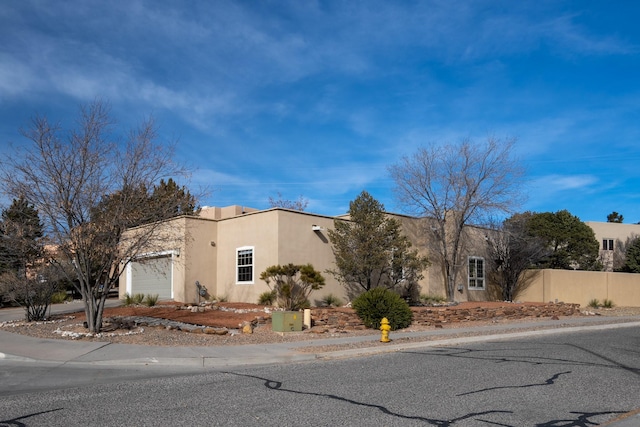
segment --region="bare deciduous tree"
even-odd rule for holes
[[[60,283],[62,278],[58,269],[53,266],[46,258],[40,262],[30,266],[28,274],[22,274],[18,271],[8,271],[0,275],[0,294],[4,295],[7,299],[24,307],[25,311],[25,319],[28,321],[37,321],[46,320],[51,301],[54,294],[61,290]]]
[[[277,199],[270,196],[269,199],[269,206],[273,208],[276,207],[294,210],[299,211],[305,211],[308,205],[309,201],[301,195],[295,200],[288,200],[283,198],[282,194],[279,191],[277,194]]]
[[[495,296],[505,301],[514,301],[521,292],[525,290],[535,276],[534,272],[528,275],[524,274],[526,270],[534,268],[538,262],[548,254],[549,250],[543,239],[532,235],[528,231],[527,221],[530,215],[522,214],[516,214],[502,222],[487,233],[487,243],[491,282],[489,286],[495,286],[500,294]]]
[[[12,205],[2,211],[2,219],[0,223],[0,285],[0,298],[14,302],[25,308],[25,316],[28,321],[45,320],[51,297],[58,287],[57,280],[52,280],[43,233],[43,226],[40,220],[38,211],[22,196],[13,200]]]
[[[146,251],[155,244],[161,245],[160,222],[174,215],[176,203],[149,203],[150,191],[162,178],[184,175],[184,170],[173,162],[173,145],[160,145],[153,120],[144,121],[138,128],[132,130],[122,142],[112,139],[111,133],[114,129],[108,106],[99,100],[81,108],[76,127],[66,132],[58,125],[53,125],[44,117],[36,117],[22,135],[31,142],[21,153],[3,164],[1,180],[8,195],[22,195],[34,205],[41,215],[47,236],[57,247],[62,271],[69,271],[61,265],[72,266],[75,282],[84,301],[88,327],[91,332],[100,332],[104,304],[110,290],[116,286],[124,267],[142,251]],[[128,227],[139,224],[151,224],[130,235],[123,245],[120,238]]]
[[[467,139],[455,144],[432,145],[418,149],[413,155],[404,157],[388,169],[395,183],[396,195],[403,209],[410,213],[428,218],[425,228],[426,240],[432,245],[432,251],[441,264],[448,299],[453,300],[457,275],[464,265],[462,249],[465,225],[482,224],[488,217],[501,213],[510,213],[521,199],[518,184],[523,174],[523,169],[513,156],[514,139],[502,140],[490,137],[485,143],[475,143]]]

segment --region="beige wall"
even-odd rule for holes
[[[435,240],[430,239],[431,228],[434,223],[427,219],[395,214],[388,214],[401,222],[403,232],[410,240],[414,248],[418,249],[421,255],[427,256],[431,264],[423,273],[424,277],[419,283],[421,290],[421,294],[428,294],[446,297],[445,273],[442,261],[438,251],[438,246],[434,244]],[[454,295],[454,301],[483,301],[488,299],[488,290],[468,290],[468,256],[485,258],[485,266],[488,266],[486,256],[486,236],[488,232],[485,228],[467,226],[464,230],[460,248],[459,262],[456,267],[456,279]],[[458,291],[461,285],[462,290]]]
[[[270,289],[259,277],[261,272],[271,265],[311,263],[326,279],[326,287],[311,294],[310,300],[315,306],[325,296],[332,293],[347,303],[348,297],[344,288],[326,271],[335,268],[334,258],[327,231],[333,228],[335,218],[278,208],[259,211],[235,206],[225,208],[206,208],[204,216],[175,218],[163,224],[163,229],[167,234],[175,236],[175,241],[163,240],[163,247],[157,249],[177,251],[173,258],[173,292],[175,301],[194,302],[198,300],[196,281],[205,286],[212,297],[224,297],[231,301],[246,302],[257,302],[260,295]],[[389,214],[401,222],[403,231],[421,253],[429,257],[431,265],[424,273],[424,278],[419,282],[421,294],[445,295],[444,279],[440,263],[425,239],[425,220],[407,216]],[[467,255],[483,256],[484,241],[484,231],[469,227],[458,269],[457,285],[463,284],[463,292],[456,292],[456,301],[488,299],[485,291],[467,291]],[[236,249],[251,246],[254,250],[254,281],[249,284],[236,284]],[[122,297],[126,291],[126,274],[120,279],[120,293]]]
[[[613,271],[614,267],[614,251],[603,250],[603,239],[613,239],[616,251],[620,251],[620,244],[625,244],[628,238],[632,238],[640,235],[640,224],[611,223],[607,222],[585,222],[594,232],[596,239],[600,246],[600,258],[606,271]]]
[[[181,262],[174,274],[174,293],[176,301],[191,302],[198,302],[196,281],[207,288],[210,295],[216,295],[216,278],[218,266],[216,261],[217,257],[217,222],[209,220],[189,217],[185,219],[186,223],[185,228],[186,232],[184,248],[184,256],[181,255]]]
[[[333,256],[326,229],[333,227],[333,218],[279,209],[265,210],[218,222],[218,257],[217,292],[232,301],[257,302],[260,294],[269,290],[265,282],[259,279],[260,273],[272,265],[293,263],[298,264],[312,263],[315,269],[323,274],[326,280],[325,288],[313,292],[309,299],[313,303],[331,292],[344,300],[344,290],[325,270],[333,267]],[[236,284],[236,249],[242,247],[254,247],[254,280],[252,284]],[[322,229],[317,231],[312,230],[314,224]]]
[[[577,303],[586,307],[592,299],[597,299],[601,302],[605,299],[612,300],[616,306],[631,306],[636,307],[640,306],[640,274],[560,270],[544,269],[546,270],[531,270],[526,273],[533,276],[530,284],[518,297],[518,301],[535,302],[554,302]]]
[[[635,236],[640,236],[640,224],[611,223],[607,222],[585,222],[594,232],[596,238],[602,246],[602,239],[607,238],[621,240],[623,243],[628,237]]]

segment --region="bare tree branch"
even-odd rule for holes
[[[277,200],[270,196],[269,199],[269,206],[273,208],[277,207],[299,211],[305,211],[308,205],[309,201],[301,195],[295,200],[288,200],[283,198],[282,194],[279,191],[277,194]]]
[[[153,119],[144,121],[121,142],[113,137],[114,124],[110,117],[108,105],[99,100],[82,107],[75,128],[66,132],[58,125],[51,125],[45,117],[36,117],[22,135],[32,143],[21,154],[3,163],[1,179],[8,195],[23,195],[40,213],[48,236],[58,247],[61,258],[60,266],[72,266],[80,293],[84,301],[89,329],[95,332],[100,330],[104,303],[111,288],[115,287],[126,264],[136,257],[145,246],[166,237],[159,232],[159,223],[175,214],[175,203],[151,203],[151,191],[162,178],[185,175],[185,170],[173,161],[174,144],[164,145],[157,143],[158,135]],[[118,246],[126,228],[147,223],[151,225],[127,236],[126,244]]]
[[[513,156],[514,139],[502,140],[491,137],[479,144],[466,139],[456,144],[432,145],[420,148],[411,156],[403,157],[397,164],[390,166],[389,171],[395,183],[396,197],[406,212],[427,218],[425,232],[428,241],[432,242],[432,251],[441,262],[448,298],[453,301],[456,278],[460,269],[464,264],[461,259],[463,251],[465,226],[472,224],[481,224],[494,215],[511,213],[522,199],[518,185],[523,175],[523,169]]]

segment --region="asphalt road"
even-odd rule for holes
[[[161,377],[154,371],[136,371],[73,369],[60,366],[12,365],[0,378],[0,426],[222,425],[227,426],[405,426],[422,425],[445,426],[594,426],[640,407],[640,331],[636,327],[613,330],[544,336],[535,338],[436,348],[427,348],[370,357],[189,373],[164,370]],[[21,377],[19,369],[34,385],[10,386]],[[37,387],[39,375],[50,378]]]

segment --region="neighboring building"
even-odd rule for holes
[[[640,224],[630,224],[606,222],[585,222],[594,232],[596,239],[600,245],[600,256],[605,271],[613,271],[617,260],[624,257],[623,247],[630,238],[640,237]]]
[[[261,293],[270,289],[259,277],[267,267],[278,264],[311,264],[326,277],[326,286],[310,295],[311,303],[315,305],[325,296],[331,293],[347,301],[344,288],[325,270],[334,268],[334,257],[327,230],[333,227],[334,220],[348,220],[346,216],[333,217],[279,208],[260,210],[230,206],[223,208],[213,207],[203,208],[199,216],[182,216],[164,222],[164,230],[173,237],[129,263],[121,277],[119,286],[121,299],[125,293],[159,294],[160,299],[171,299],[182,302],[195,302],[199,300],[196,282],[207,288],[209,296],[224,297],[231,301],[256,303]],[[455,300],[487,300],[486,265],[483,255],[485,232],[470,226],[467,230],[467,243],[461,263],[457,266],[459,271]],[[419,284],[423,293],[445,295],[444,278],[437,257],[431,254],[421,232],[427,224],[424,219],[394,214],[389,214],[400,221],[406,234],[417,249],[428,255],[432,264]]]

